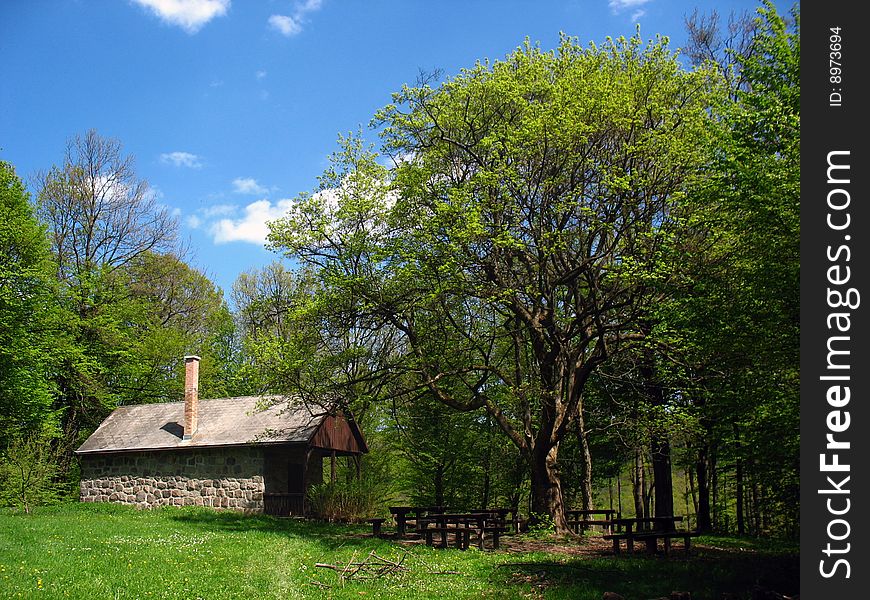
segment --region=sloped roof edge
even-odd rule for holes
[[[302,404],[289,404],[280,396],[247,396],[221,399],[204,399],[199,401],[199,427],[191,439],[183,441],[184,402],[122,406],[112,412],[97,429],[74,453],[80,455],[102,453],[164,450],[189,448],[256,445],[261,444],[308,443],[327,415],[328,411],[314,412]],[[348,422],[355,438],[362,439],[361,433],[351,417]]]

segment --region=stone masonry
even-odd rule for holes
[[[251,512],[262,512],[264,507],[264,457],[262,449],[251,447],[228,447],[224,448],[200,448],[168,451],[86,455],[81,457],[81,474],[80,493],[82,502],[114,502],[134,505],[140,509],[161,506],[203,506],[241,510]]]

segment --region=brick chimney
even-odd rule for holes
[[[196,431],[198,426],[198,381],[200,357],[194,355],[184,356],[185,364],[184,412],[184,418],[183,439],[188,440],[192,438]]]

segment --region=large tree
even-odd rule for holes
[[[56,427],[56,416],[52,413],[53,392],[50,375],[57,366],[61,316],[54,297],[53,266],[45,229],[39,225],[23,185],[10,164],[0,161],[0,449],[14,436],[24,433],[34,434],[44,429]]]
[[[387,170],[357,144],[348,144],[337,168],[329,172],[318,194],[301,198],[295,214],[273,225],[271,241],[301,262],[319,268],[330,293],[353,299],[345,305],[400,333],[408,359],[404,365],[437,400],[459,411],[485,410],[525,458],[532,478],[532,512],[551,517],[560,531],[567,530],[557,463],[560,444],[575,423],[583,430],[583,392],[590,375],[628,340],[644,337],[638,321],[655,299],[653,282],[668,275],[660,260],[663,248],[680,234],[679,203],[703,163],[711,84],[706,72],[684,72],[663,39],[644,44],[639,36],[585,47],[566,37],[555,52],[545,52],[527,43],[502,61],[481,63],[434,88],[427,84],[405,88],[376,116],[396,168]]]
[[[732,473],[736,529],[741,533],[775,529],[796,533],[798,497],[798,416],[800,145],[800,16],[796,6],[789,19],[778,14],[771,2],[764,2],[754,20],[735,19],[727,32],[717,32],[714,21],[690,27],[693,47],[708,48],[704,54],[720,72],[729,73],[730,100],[725,106],[714,141],[719,150],[710,166],[710,184],[696,191],[698,228],[704,231],[692,255],[698,263],[686,285],[670,294],[671,301],[660,306],[662,333],[671,339],[678,337],[685,369],[679,377],[703,432],[692,444],[696,457],[699,529],[706,530],[726,524],[717,518],[716,495],[720,498],[726,469]],[[716,41],[735,33],[740,35],[730,41]]]
[[[124,153],[121,143],[92,131],[69,140],[62,163],[37,176],[38,213],[47,227],[57,267],[58,295],[67,312],[65,327],[71,341],[54,376],[59,394],[56,405],[63,410],[64,426],[73,435],[87,435],[116,405],[176,400],[182,396],[179,362],[186,353],[203,355],[202,388],[223,394],[232,389],[232,379],[214,358],[227,358],[227,330],[233,322],[220,292],[208,278],[185,263],[177,241],[177,220],[149,189],[148,184],[135,173],[133,156]]]
[[[137,176],[133,156],[124,154],[122,144],[117,140],[101,136],[94,130],[68,140],[62,163],[37,176],[39,215],[49,226],[61,280],[75,279],[97,268],[117,269],[146,252],[160,252],[174,249],[177,236],[177,221],[165,206],[161,206],[145,181]]]

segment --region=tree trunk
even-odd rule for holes
[[[489,499],[490,497],[491,479],[490,474],[489,467],[490,466],[486,465],[486,469],[484,477],[483,487],[480,508],[485,510],[488,506],[490,501]]]
[[[436,467],[434,480],[435,492],[435,506],[444,506],[444,476],[445,466],[439,463]]]
[[[691,529],[692,517],[692,512],[690,502],[689,477],[690,469],[684,470],[685,479],[684,500],[685,506],[686,524],[687,528]]]
[[[632,488],[635,512],[635,517],[642,518],[645,516],[644,500],[645,485],[643,463],[640,450],[635,450],[632,484]]]
[[[664,517],[673,516],[673,487],[671,465],[670,447],[666,431],[655,431],[652,436],[650,444],[654,491],[654,508],[656,517]],[[646,353],[645,358],[640,369],[645,385],[646,394],[651,405],[655,407],[664,407],[667,403],[663,389],[656,375],[656,357],[651,351]],[[643,324],[642,328],[649,330],[648,324]]]
[[[756,482],[752,482],[751,486],[752,492],[752,496],[751,496],[753,511],[752,509],[753,523],[753,535],[758,536],[762,535],[761,514],[761,507],[759,499],[759,487]]]
[[[698,510],[698,500],[696,488],[695,483],[695,470],[690,467],[686,467],[686,474],[687,482],[689,486],[689,492],[691,496],[692,504],[691,504],[693,513],[697,518]]]
[[[613,510],[613,477],[611,476],[608,480],[608,492],[609,506],[609,510]]]
[[[708,467],[708,448],[705,444],[698,448],[698,455],[696,463],[697,485],[697,505],[696,509],[697,529],[700,532],[708,532],[712,531],[712,525],[709,482]]]
[[[552,519],[556,533],[562,534],[570,533],[565,514],[560,480],[557,469],[558,444],[546,450],[536,448],[533,452],[533,457],[531,465],[531,504],[532,512],[530,519],[532,523],[539,521],[541,517],[548,516]]]
[[[656,517],[669,517],[674,515],[672,474],[669,442],[665,436],[660,437],[657,435],[652,438],[652,463],[655,495],[654,508]]]
[[[711,525],[713,529],[720,530],[721,526],[719,510],[720,505],[719,482],[720,478],[715,458],[711,454],[708,458],[710,496]]]
[[[582,411],[580,411],[577,417],[576,422],[578,443],[581,453],[581,464],[582,464],[580,485],[582,510],[590,510],[594,509],[594,504],[592,492],[592,461]]]
[[[734,425],[736,457],[735,470],[736,521],[738,535],[745,535],[745,492],[743,472],[743,462],[741,454],[741,443],[738,429],[736,424]]]
[[[617,477],[617,508],[618,514],[621,518],[622,512],[622,505],[621,482],[621,473],[622,467],[621,465]]]
[[[488,418],[487,423],[487,448],[483,467],[484,469],[484,477],[480,509],[487,509],[490,501],[491,487],[492,451],[492,425]]]

